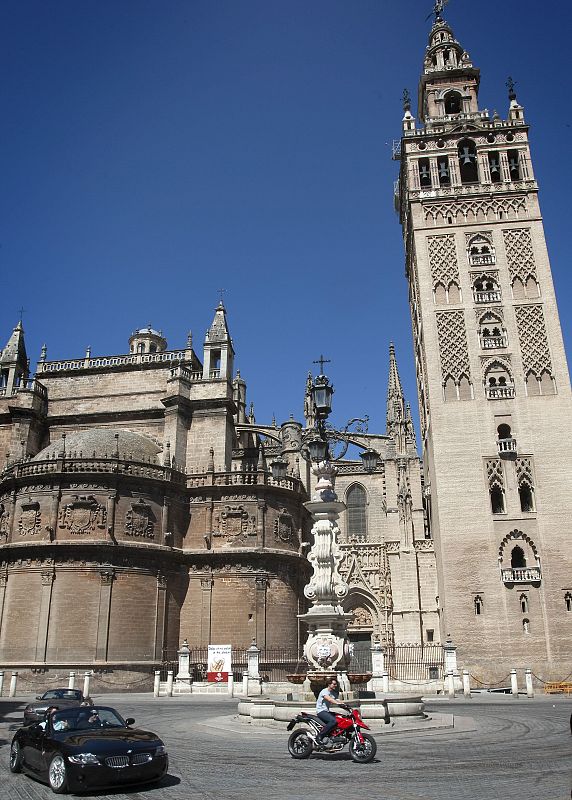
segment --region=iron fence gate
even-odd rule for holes
[[[405,681],[422,681],[442,679],[444,674],[444,652],[441,644],[425,643],[421,644],[413,643],[409,644],[397,644],[387,648],[385,665],[390,678]]]
[[[287,680],[287,675],[306,672],[307,666],[301,655],[297,650],[281,648],[261,649],[259,660],[259,675],[266,681],[275,682]],[[193,681],[200,682],[206,680],[208,659],[208,648],[192,648],[189,657],[189,671]],[[232,648],[232,670],[235,681],[241,681],[248,664],[248,649]],[[178,665],[177,652],[166,650],[163,654],[163,662],[161,666],[161,681],[167,681],[167,671],[172,670],[175,677],[178,671]]]

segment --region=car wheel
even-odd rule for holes
[[[20,745],[17,740],[13,740],[11,745],[9,763],[10,771],[13,773],[20,773],[22,769],[22,753]]]
[[[58,754],[51,759],[48,772],[49,785],[53,792],[59,794],[67,792],[67,778],[65,761],[62,755]]]
[[[352,760],[359,763],[368,763],[376,756],[377,746],[374,738],[366,734],[362,734],[363,740],[364,740],[362,744],[355,736],[350,743],[349,748]]]
[[[289,738],[288,743],[288,749],[291,756],[296,759],[303,759],[307,758],[311,755],[313,748],[312,742],[306,730],[302,729],[293,732]]]

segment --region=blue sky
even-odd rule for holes
[[[388,343],[394,339],[405,391],[417,409],[402,238],[391,195],[398,165],[391,161],[391,141],[400,136],[401,94],[406,85],[414,98],[430,24],[424,21],[432,3],[322,0],[5,0],[0,10],[1,61],[0,244],[2,275],[0,340],[6,341],[23,305],[27,347],[34,365],[45,341],[50,359],[82,355],[89,344],[94,356],[123,353],[132,330],[150,323],[163,330],[172,348],[183,345],[191,328],[198,354],[222,287],[237,359],[259,422],[301,416],[305,376],[322,351],[331,361],[327,368],[336,388],[334,421],[369,413],[372,430],[384,430]],[[506,77],[512,74],[532,132],[532,151],[567,349],[571,343],[568,211],[571,180],[571,116],[568,102],[570,6],[549,0],[541,5],[531,0],[474,3],[452,0],[444,14],[481,73],[481,106],[507,114]]]

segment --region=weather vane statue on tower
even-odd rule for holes
[[[445,6],[450,0],[437,0],[434,4],[432,12],[426,17],[426,21],[430,19],[434,15],[434,24],[441,20],[441,14]]]

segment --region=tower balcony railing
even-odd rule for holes
[[[35,394],[43,400],[47,400],[47,391],[46,387],[34,378],[29,379],[22,379],[18,384],[13,386],[11,390],[6,386],[0,387],[0,397],[13,396],[19,393],[28,392]]]
[[[499,336],[481,336],[481,344],[483,349],[494,349],[505,348],[507,345],[507,340],[505,335],[501,335]]]
[[[495,255],[488,253],[490,254],[469,254],[469,264],[472,266],[488,266],[496,264],[496,259]]]
[[[502,581],[506,584],[535,583],[541,583],[541,569],[539,565],[534,567],[521,567],[501,568],[501,575]]]
[[[516,439],[511,437],[512,438],[499,439],[497,440],[498,452],[501,457],[507,455],[511,455],[516,454],[517,450],[517,444]]]
[[[487,399],[492,400],[507,399],[511,399],[515,397],[515,391],[514,386],[507,385],[503,386],[486,386],[486,395]]]
[[[474,290],[473,294],[475,303],[481,304],[501,301],[501,294],[500,290],[492,290],[482,291]]]

